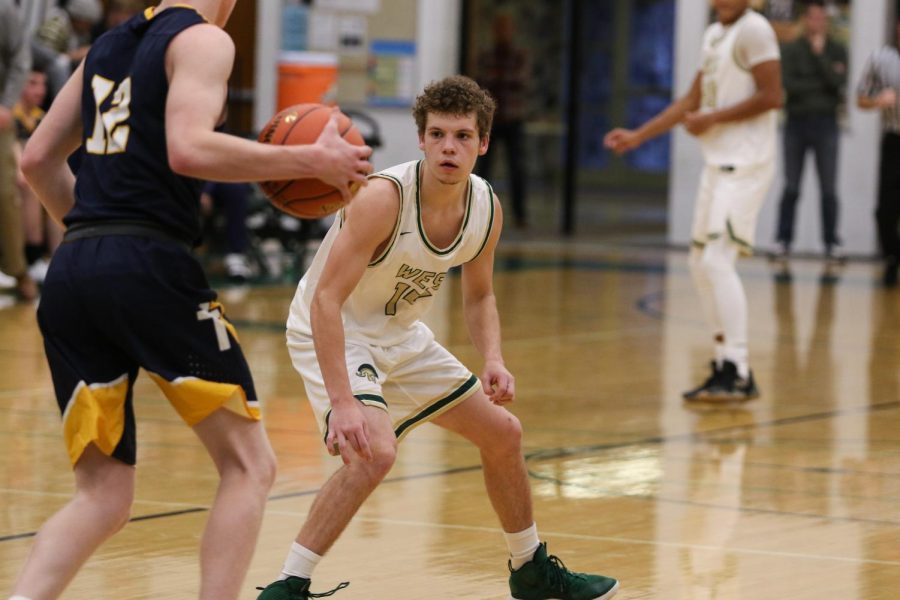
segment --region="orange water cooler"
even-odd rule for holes
[[[338,66],[338,57],[334,54],[318,52],[294,51],[286,51],[279,54],[277,107],[279,111],[289,106],[300,103],[322,103],[332,99],[334,95],[333,89],[337,82]]]

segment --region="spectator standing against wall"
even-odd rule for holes
[[[515,23],[512,15],[504,11],[496,15],[492,24],[493,42],[491,47],[479,55],[476,79],[481,86],[489,91],[496,103],[496,111],[490,135],[491,149],[480,159],[479,172],[484,178],[490,180],[495,155],[501,142],[507,158],[507,173],[516,228],[525,228],[528,223],[526,202],[524,126],[530,76],[530,62],[527,52],[515,44]]]
[[[785,105],[787,116],[784,132],[784,172],[785,184],[779,208],[777,232],[778,249],[777,256],[783,258],[789,256],[794,236],[796,206],[801,190],[801,183],[806,155],[810,149],[814,154],[821,198],[822,234],[826,257],[839,260],[837,248],[840,244],[837,229],[839,207],[836,189],[836,180],[839,138],[838,116],[844,101],[847,72],[847,51],[845,46],[828,34],[829,20],[823,0],[808,0],[803,15],[803,35],[784,45],[782,55],[782,78],[786,96]]]
[[[857,102],[859,107],[866,110],[877,109],[881,111],[883,131],[879,173],[879,186],[876,219],[879,240],[885,263],[883,282],[885,286],[892,287],[897,286],[900,263],[900,189],[900,99],[898,93],[900,84],[900,18],[895,22],[895,39],[893,45],[888,45],[878,50],[869,58],[857,90]]]
[[[22,221],[16,185],[16,138],[12,108],[18,100],[29,73],[31,62],[29,43],[22,20],[14,0],[0,0],[0,270],[16,279],[16,291],[22,299],[31,300],[37,297],[37,287],[27,272],[27,265],[25,260]]]

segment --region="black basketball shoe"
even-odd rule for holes
[[[710,365],[712,373],[703,384],[682,394],[683,398],[687,401],[701,401],[706,400],[710,390],[715,390],[719,388],[719,381],[721,377],[721,372],[715,360],[711,360]]]

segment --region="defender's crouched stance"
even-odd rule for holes
[[[399,165],[377,174],[333,225],[297,290],[288,321],[288,344],[295,367],[300,373],[330,453],[342,455],[344,463],[319,493],[284,565],[280,580],[265,588],[259,600],[288,600],[320,597],[309,590],[311,573],[362,504],[393,466],[400,438],[427,420],[463,436],[480,449],[488,495],[502,525],[510,551],[510,597],[519,600],[593,600],[612,597],[618,584],[613,578],[572,573],[540,543],[533,518],[529,483],[521,448],[522,429],[518,420],[504,406],[515,398],[514,379],[503,364],[499,320],[492,285],[494,253],[502,225],[500,204],[486,181],[471,174],[477,157],[487,150],[494,101],[476,84],[465,77],[452,77],[430,85],[417,100],[414,111],[424,160]],[[421,318],[443,286],[448,270],[462,264],[462,286],[466,320],[473,342],[486,361],[480,381],[438,342]]]

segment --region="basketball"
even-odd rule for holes
[[[305,219],[316,219],[332,214],[344,206],[344,198],[336,188],[318,179],[312,178],[303,178],[294,180],[261,182],[260,187],[273,205],[290,215]],[[286,145],[297,145],[314,143],[326,125],[332,113],[333,108],[322,104],[307,103],[294,105],[279,112],[271,119],[261,131],[258,140],[263,143]],[[338,111],[338,129],[341,136],[351,144],[364,145],[364,139],[349,117]],[[353,184],[352,191],[357,188],[359,184]]]

